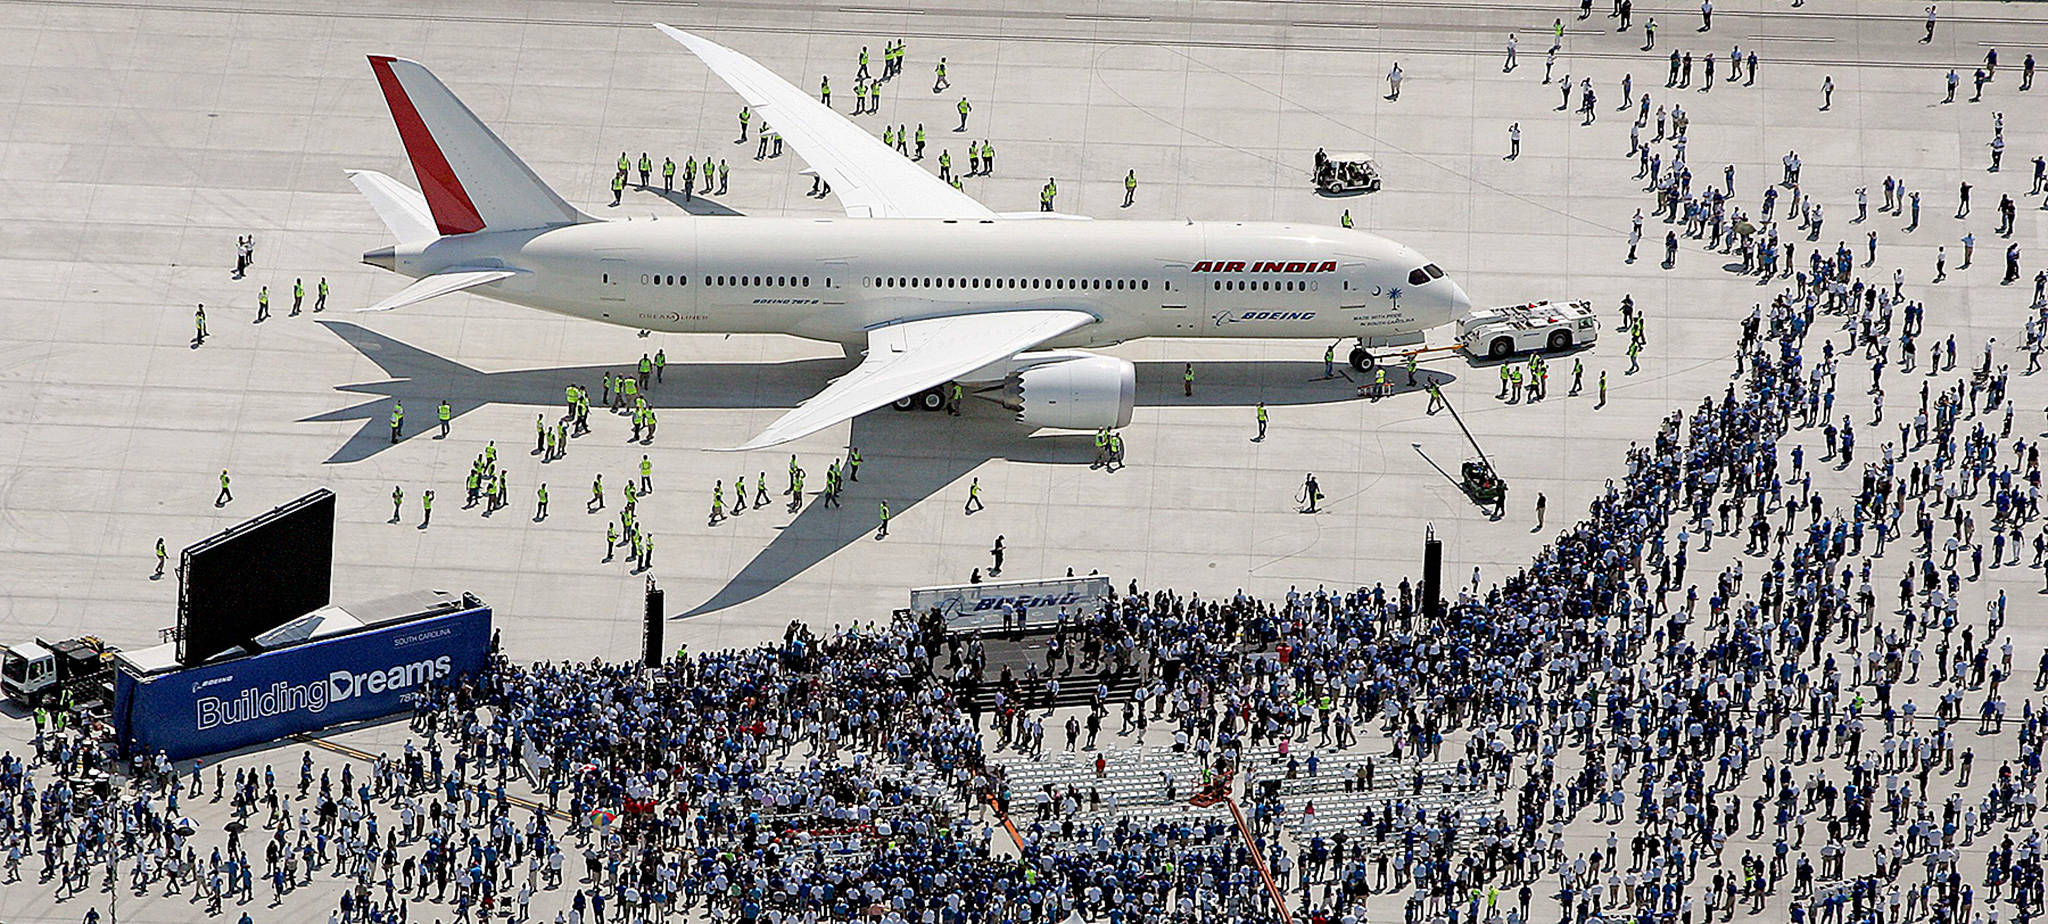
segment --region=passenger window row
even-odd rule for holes
[[[1218,291],[1309,291],[1317,287],[1309,281],[1289,280],[1214,280],[1211,289]]]
[[[808,276],[757,276],[735,275],[705,275],[702,285],[721,287],[752,286],[807,287],[811,284]],[[687,275],[655,274],[651,276],[643,274],[642,283],[658,286],[686,286],[688,282]],[[829,288],[830,282],[828,277],[825,282]]]
[[[1064,279],[961,277],[906,277],[887,276],[864,278],[865,287],[892,289],[903,288],[1033,289],[1072,290],[1149,290],[1149,280],[1103,279]]]

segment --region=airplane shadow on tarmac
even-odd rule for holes
[[[898,516],[992,459],[1045,464],[1092,464],[1093,435],[1082,433],[1027,434],[1000,405],[970,400],[960,416],[879,409],[852,420],[849,441],[863,452],[862,480],[848,484],[842,509],[827,508],[814,494],[790,523],[712,598],[675,618],[712,612],[755,599],[823,561],[838,549],[873,536],[877,503],[886,500]],[[439,431],[434,409],[447,399],[454,419],[486,405],[523,405],[547,409],[551,420],[564,405],[564,386],[575,382],[597,391],[605,372],[630,372],[629,364],[543,368],[484,372],[346,321],[320,323],[380,367],[390,379],[335,387],[368,398],[357,405],[304,418],[301,422],[361,421],[361,428],[328,458],[330,464],[365,460],[390,446],[389,416],[393,399],[406,403],[408,412],[401,439],[430,438]],[[1324,381],[1320,361],[1198,362],[1195,396],[1183,396],[1181,362],[1137,362],[1136,403],[1141,406],[1250,407],[1262,401],[1273,408],[1357,400],[1358,372]],[[669,363],[662,382],[645,395],[655,409],[781,409],[797,406],[854,365],[852,358],[761,363]],[[735,473],[752,477],[762,469],[761,459],[735,455]],[[1399,370],[1389,370],[1390,392],[1418,391]],[[1417,379],[1446,385],[1456,377],[1443,370],[1423,370]],[[786,516],[787,498],[777,494],[774,503],[783,509],[742,515]],[[810,484],[823,484],[823,463],[812,462]]]

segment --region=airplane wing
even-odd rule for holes
[[[827,181],[850,217],[892,218],[993,219],[997,214],[886,146],[868,132],[745,55],[694,34],[656,22],[656,28],[685,46],[731,87]]]
[[[896,322],[870,329],[867,355],[856,368],[774,422],[753,439],[731,451],[760,449],[793,440],[983,367],[1097,320],[1091,313],[1067,309],[1020,309]]]
[[[502,269],[451,269],[421,277],[401,291],[370,306],[356,310],[361,312],[386,311],[410,305],[427,299],[519,275],[525,271]]]

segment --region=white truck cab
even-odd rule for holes
[[[1561,351],[1595,342],[1599,331],[1599,323],[1591,303],[1585,300],[1545,301],[1477,310],[1457,321],[1457,341],[1469,356],[1499,359],[1518,353],[1538,351]]]

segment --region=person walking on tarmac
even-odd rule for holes
[[[1313,473],[1308,473],[1305,477],[1303,488],[1299,499],[1303,504],[1302,512],[1312,514],[1318,512],[1318,503],[1324,496]]]
[[[1184,384],[1184,396],[1188,397],[1192,397],[1192,388],[1194,379],[1194,375],[1191,362],[1184,364],[1183,382]]]
[[[1255,414],[1258,434],[1254,437],[1253,442],[1262,442],[1266,435],[1268,420],[1268,412],[1262,400],[1256,405]]]

